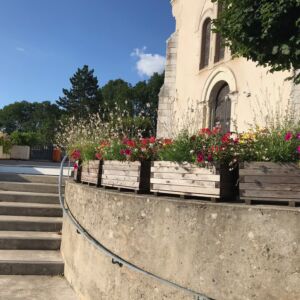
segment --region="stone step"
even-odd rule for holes
[[[0,231],[34,231],[55,232],[59,232],[62,227],[62,218],[50,217],[46,217],[12,216],[0,216]]]
[[[0,182],[0,191],[20,191],[25,192],[46,193],[50,193],[57,194],[58,192],[58,184],[40,183],[33,183],[13,182]]]
[[[0,202],[0,215],[24,216],[31,216],[54,217],[62,217],[62,210],[59,204],[47,204],[33,203],[11,202]]]
[[[28,192],[8,191],[0,191],[0,202],[8,202],[39,203],[57,204],[59,203],[59,199],[58,194],[48,193],[40,193]]]
[[[11,173],[0,173],[0,181],[11,182],[36,183],[43,183],[54,184],[58,184],[58,176],[38,175],[21,174]]]
[[[0,231],[0,249],[13,250],[13,249],[18,250],[60,250],[61,237],[59,233],[47,232],[18,231]]]
[[[64,270],[64,266],[63,261],[61,255],[59,251],[41,250],[0,250],[0,275],[56,275],[63,274]]]

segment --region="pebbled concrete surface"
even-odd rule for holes
[[[0,300],[78,300],[78,299],[71,287],[63,277],[35,276],[0,276]]]

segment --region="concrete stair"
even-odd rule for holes
[[[59,251],[53,251],[31,250],[0,250],[0,275],[56,275],[63,274],[64,266],[62,258]]]
[[[54,176],[14,174],[0,173],[0,275],[58,275],[63,273],[64,264],[59,249],[60,249],[61,237],[60,233],[62,226],[62,209],[60,208],[58,194],[58,178]]]

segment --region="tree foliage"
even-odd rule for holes
[[[225,8],[214,22],[215,30],[221,34],[234,55],[241,56],[255,61],[262,66],[269,66],[271,72],[277,71],[294,70],[300,69],[300,0],[211,0],[214,2],[218,2],[220,6]],[[291,77],[298,83],[300,82],[300,74]]]
[[[90,114],[94,113],[100,109],[102,97],[99,89],[97,77],[94,76],[94,69],[90,70],[88,66],[84,65],[82,68],[78,68],[76,72],[70,79],[71,85],[71,89],[63,89],[64,96],[59,98],[57,105],[68,115],[82,118],[86,117]]]
[[[21,101],[8,105],[4,107],[0,110],[0,129],[6,133],[10,134],[14,132],[34,132],[38,138],[35,138],[41,143],[45,143],[43,142],[51,143],[53,140],[58,122],[60,118],[60,111],[57,105],[53,104],[48,101],[31,103],[26,101]]]

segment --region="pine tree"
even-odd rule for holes
[[[90,71],[88,65],[84,65],[82,69],[78,68],[77,72],[70,78],[71,86],[71,90],[63,89],[64,96],[59,98],[57,105],[64,111],[66,115],[72,116],[80,118],[87,118],[89,114],[99,111],[102,100],[101,92],[98,85],[98,80],[96,76],[94,76],[94,71],[92,68]]]

